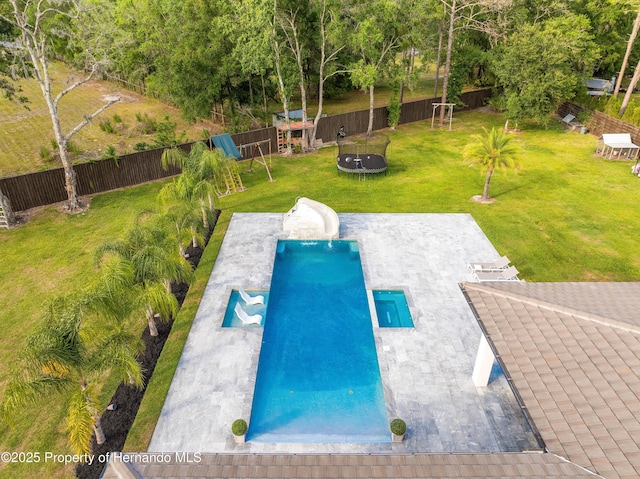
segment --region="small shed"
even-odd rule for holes
[[[586,81],[587,94],[591,96],[610,96],[614,88],[616,82],[616,78],[614,77],[610,80],[603,79],[597,78],[593,78]]]
[[[631,160],[637,160],[640,152],[640,147],[634,144],[629,133],[618,133],[614,134],[603,134],[598,140],[596,146],[596,153],[608,159],[612,159],[616,158],[620,159],[625,158]]]

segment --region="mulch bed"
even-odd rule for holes
[[[106,438],[105,444],[97,445],[94,435],[92,443],[92,453],[96,458],[108,452],[122,451],[129,431],[133,423],[142,400],[148,383],[154,371],[158,358],[169,335],[173,321],[165,322],[157,322],[158,336],[154,337],[150,336],[148,326],[143,333],[142,338],[145,344],[144,354],[139,358],[143,371],[145,388],[137,389],[121,383],[116,390],[109,403],[116,405],[116,409],[112,411],[106,410],[101,417],[101,422]],[[90,466],[88,463],[80,464],[76,467],[76,476],[81,479],[99,479],[106,464],[95,460]],[[204,249],[199,247],[190,246],[187,250],[188,258],[194,270],[198,265]],[[181,307],[189,288],[187,284],[172,284],[171,289]],[[206,238],[205,245],[208,241],[221,211],[216,211],[216,215],[210,231]]]

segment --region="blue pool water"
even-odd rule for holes
[[[269,305],[266,316],[247,440],[257,442],[390,442],[384,397],[357,241],[299,241],[285,240],[278,243],[270,291]]]
[[[412,328],[414,325],[406,299],[404,292],[401,290],[374,290],[373,295],[379,327],[405,327]]]

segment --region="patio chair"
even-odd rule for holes
[[[503,256],[497,260],[493,261],[476,261],[468,263],[469,270],[473,272],[480,271],[497,271],[505,269],[509,267],[510,260],[505,256]]]
[[[497,271],[478,271],[474,272],[474,276],[478,282],[492,281],[519,281],[519,278],[517,276],[519,273],[517,269],[513,266],[511,266],[505,269]]]
[[[238,292],[239,290],[239,294],[242,299],[247,305],[264,304],[264,297],[261,295],[251,296],[246,292],[242,286],[240,286]]]
[[[244,324],[254,324],[259,325],[262,321],[262,317],[260,314],[250,315],[244,311],[239,303],[236,303],[234,310],[235,313],[242,322]]]

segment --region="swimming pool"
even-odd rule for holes
[[[401,290],[373,290],[373,295],[377,318],[379,327],[401,328],[413,328],[414,325],[404,292]]]
[[[270,290],[269,305],[266,315],[247,440],[258,442],[390,442],[384,397],[358,246],[356,241],[305,241],[279,240],[277,248]]]

